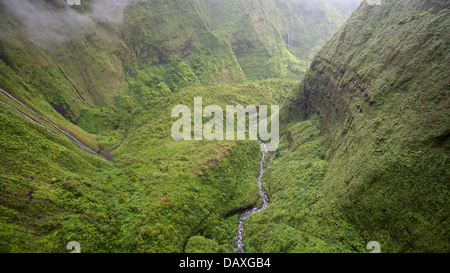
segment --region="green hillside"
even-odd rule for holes
[[[116,1],[83,0],[81,6],[70,6],[63,0],[0,0],[0,235],[0,252],[67,253],[66,245],[71,241],[80,242],[83,253],[234,253],[240,213],[263,203],[257,184],[261,160],[261,150],[258,141],[175,141],[171,135],[173,106],[183,104],[193,109],[195,97],[202,97],[204,106],[217,105],[224,109],[228,105],[282,105],[280,112],[281,143],[278,150],[269,154],[273,159],[263,178],[263,187],[270,200],[268,208],[251,216],[245,222],[244,236],[245,252],[365,252],[368,241],[379,241],[383,252],[448,252],[449,180],[448,172],[449,92],[449,4],[444,1],[383,1],[379,7],[356,0],[123,0]]]
[[[271,207],[251,220],[252,226],[246,230],[255,252],[363,251],[369,241],[379,241],[383,252],[448,252],[449,181],[449,77],[449,4],[441,1],[384,1],[380,7],[362,4],[345,25],[316,55],[303,81],[287,99],[282,108],[283,142],[279,158],[273,162],[265,178],[266,187],[272,202]]]
[[[273,1],[158,1],[83,1],[83,5],[70,7],[63,1],[18,1],[2,0],[0,4],[0,59],[1,141],[0,252],[65,252],[68,241],[79,241],[84,252],[184,252],[190,237],[198,235],[212,239],[218,248],[213,251],[232,252],[238,210],[255,204],[258,200],[256,177],[260,152],[257,143],[227,141],[223,142],[175,143],[170,136],[170,111],[174,105],[193,101],[194,96],[204,97],[204,103],[221,105],[280,104],[299,81],[310,60],[296,58],[283,40],[280,29],[272,20],[281,14],[268,14],[274,6]],[[86,152],[80,145],[85,146],[100,154]],[[219,10],[224,17],[210,16]],[[66,133],[77,139],[78,143],[68,138]]]

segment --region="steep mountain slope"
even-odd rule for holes
[[[176,1],[139,1],[125,0],[112,3],[101,0],[96,1],[86,0],[83,5],[70,7],[63,0],[36,2],[3,0],[1,11],[2,28],[0,50],[2,62],[2,87],[20,97],[24,94],[35,94],[52,104],[53,108],[73,123],[77,123],[82,110],[97,106],[112,105],[118,95],[126,93],[128,80],[131,89],[149,97],[165,95],[169,90],[173,92],[184,86],[199,83],[206,85],[233,82],[241,82],[246,79],[259,80],[270,78],[285,78],[298,79],[306,69],[311,58],[296,58],[289,50],[282,37],[286,31],[282,13],[271,0],[259,1],[254,0],[240,1]],[[331,31],[320,32],[312,30],[295,40],[298,45],[303,38],[309,49],[300,49],[308,57],[319,40],[323,40],[331,36]],[[344,11],[328,14],[324,11],[319,16],[306,14],[301,18],[305,21],[329,18],[321,24],[314,23],[309,25],[325,25],[333,30],[341,23]],[[30,105],[37,102],[36,108],[46,107],[38,102],[29,101]],[[300,19],[290,25],[304,24]],[[315,11],[323,11],[318,6]],[[123,77],[128,73],[130,78]]]
[[[281,110],[283,141],[279,156],[272,164],[264,181],[272,203],[269,209],[254,217],[246,233],[255,251],[365,251],[365,245],[370,241],[379,241],[383,252],[449,252],[449,157],[449,78],[450,4],[446,1],[406,1],[383,1],[381,6],[362,4],[338,33],[319,51],[299,87],[288,97]]]
[[[358,0],[331,0],[319,1],[297,0],[290,1],[282,0],[275,1],[277,8],[281,14],[278,20],[282,19],[278,24],[282,32],[283,39],[288,45],[289,50],[295,55],[302,60],[309,60],[316,51],[328,38],[323,39],[330,36],[335,33],[350,15],[351,12],[362,2]]]
[[[83,252],[183,252],[191,237],[194,242],[201,236],[207,237],[217,247],[209,251],[233,251],[232,236],[236,233],[237,211],[258,202],[258,187],[256,181],[260,149],[257,142],[174,142],[170,135],[170,111],[176,104],[190,104],[195,96],[203,96],[205,104],[229,105],[280,104],[297,83],[307,66],[308,59],[300,59],[293,54],[282,38],[280,12],[271,13],[275,1],[222,1],[224,14],[239,12],[222,24],[221,19],[208,16],[216,1],[174,0],[122,1],[84,0],[83,5],[69,7],[64,0],[30,1],[0,0],[0,89],[0,125],[2,129],[0,136],[0,252],[67,252],[66,246],[69,241],[81,242]],[[88,152],[69,138],[68,133],[99,154]]]
[[[290,77],[294,75],[303,74],[310,62],[311,56],[326,39],[331,36],[359,4],[359,0],[337,1],[328,0],[311,2],[300,0],[279,0],[275,1],[267,0],[233,0],[229,1],[213,0],[203,0],[199,2],[207,24],[212,31],[230,42],[235,55],[246,76],[250,79],[258,79],[272,77]]]

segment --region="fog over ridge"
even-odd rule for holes
[[[82,5],[88,5],[88,11],[79,11],[77,7],[70,7],[65,0],[56,0],[51,3],[47,1],[23,0],[0,0],[1,4],[20,21],[23,26],[25,32],[31,41],[41,46],[48,45],[54,43],[70,41],[76,32],[82,32],[92,27],[97,23],[118,24],[123,23],[123,17],[124,9],[131,4],[144,1],[146,0],[95,0],[85,3],[82,1]]]

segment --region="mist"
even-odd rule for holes
[[[19,20],[27,37],[34,43],[43,48],[56,43],[69,42],[75,34],[84,32],[92,28],[98,23],[115,24],[121,24],[124,19],[124,11],[129,5],[148,0],[81,0],[81,6],[69,6],[65,0],[0,0],[6,11],[10,13]],[[339,9],[349,10],[349,6],[355,8],[363,0],[285,0],[298,4],[304,10],[315,10],[317,6],[325,2],[333,5]]]
[[[5,7],[7,12],[12,13],[21,23],[26,34],[31,41],[42,47],[56,43],[65,42],[70,41],[75,33],[81,33],[93,27],[98,23],[119,24],[123,23],[123,15],[125,8],[131,4],[145,0],[104,0],[82,1],[81,4],[87,6],[75,7],[70,7],[65,0],[46,1],[24,0],[0,0],[0,3]]]
[[[363,0],[286,0],[298,5],[302,7],[302,9],[306,11],[309,10],[313,10],[317,9],[317,5],[326,4],[324,3],[330,4],[338,9],[342,11],[356,9]]]

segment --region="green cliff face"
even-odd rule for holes
[[[79,241],[84,252],[233,252],[239,210],[260,203],[256,181],[261,153],[255,141],[172,141],[170,110],[179,103],[193,107],[194,97],[203,97],[203,105],[267,105],[284,103],[281,112],[282,141],[271,165],[264,176],[264,185],[270,198],[270,206],[262,212],[251,216],[245,223],[246,252],[364,252],[368,241],[379,241],[385,252],[420,251],[448,251],[448,101],[448,4],[437,1],[384,1],[382,6],[370,6],[364,3],[352,14],[360,1],[325,0],[312,2],[305,0],[131,0],[113,1],[85,0],[81,6],[69,6],[63,1],[0,0],[0,89],[0,152],[0,252],[67,252],[66,246],[69,241]],[[82,149],[61,131],[69,133],[94,153]],[[26,105],[14,101],[7,92]]]
[[[214,251],[230,252],[234,249],[231,239],[236,231],[237,211],[256,203],[258,199],[258,189],[255,180],[258,165],[259,149],[255,142],[219,142],[175,143],[170,136],[170,111],[176,104],[190,104],[195,96],[203,96],[205,104],[232,105],[280,104],[297,83],[306,69],[310,59],[297,55],[283,39],[285,24],[282,11],[275,1],[206,1],[202,0],[100,1],[82,1],[82,5],[69,7],[64,1],[19,1],[1,0],[0,5],[0,86],[5,92],[0,93],[1,146],[0,189],[0,252],[67,252],[66,246],[69,241],[81,242],[83,252],[177,252],[196,251],[192,246],[195,238],[207,237],[217,247]],[[61,131],[69,133],[86,146],[100,154],[92,154],[81,149]],[[7,92],[26,105],[22,105],[10,97]],[[320,39],[324,40],[332,34],[327,32]],[[304,56],[312,55],[310,49]]]
[[[448,154],[449,150],[449,84],[448,79],[449,59],[449,4],[441,1],[382,1],[382,6],[361,5],[344,26],[316,55],[303,81],[286,100],[281,111],[284,144],[265,181],[272,201],[272,207],[254,219],[254,228],[248,228],[248,234],[257,246],[254,251],[307,251],[311,250],[338,251],[345,245],[348,251],[356,249],[364,252],[365,244],[360,242],[379,241],[384,252],[447,252],[449,248],[448,236],[449,194]],[[270,234],[266,242],[255,242],[263,232]],[[257,231],[256,224],[269,227],[262,231]],[[298,236],[287,236],[289,232]]]
[[[2,27],[1,44],[2,86],[20,97],[24,93],[38,96],[52,104],[56,110],[75,124],[83,109],[112,104],[116,96],[127,91],[127,83],[138,89],[153,95],[167,92],[166,85],[173,93],[181,87],[195,83],[210,85],[273,78],[298,79],[305,72],[311,57],[294,56],[292,47],[283,40],[286,30],[283,11],[284,6],[274,1],[180,1],[126,1],[114,8],[104,2],[86,1],[82,6],[69,8],[64,1],[49,1],[38,3],[5,0],[1,3]],[[312,30],[302,36],[309,49],[300,49],[305,56],[310,56],[314,47],[331,35],[331,31],[318,32]],[[345,12],[329,13],[326,25],[334,31],[343,20],[334,18],[338,14],[338,18],[345,16]],[[293,27],[303,23],[298,20]],[[311,20],[319,20],[316,16],[312,16]],[[294,44],[302,43],[298,38]],[[40,109],[46,105],[35,105]],[[305,14],[305,20],[311,19]],[[167,67],[171,63],[173,70]],[[177,67],[178,62],[184,63]]]

